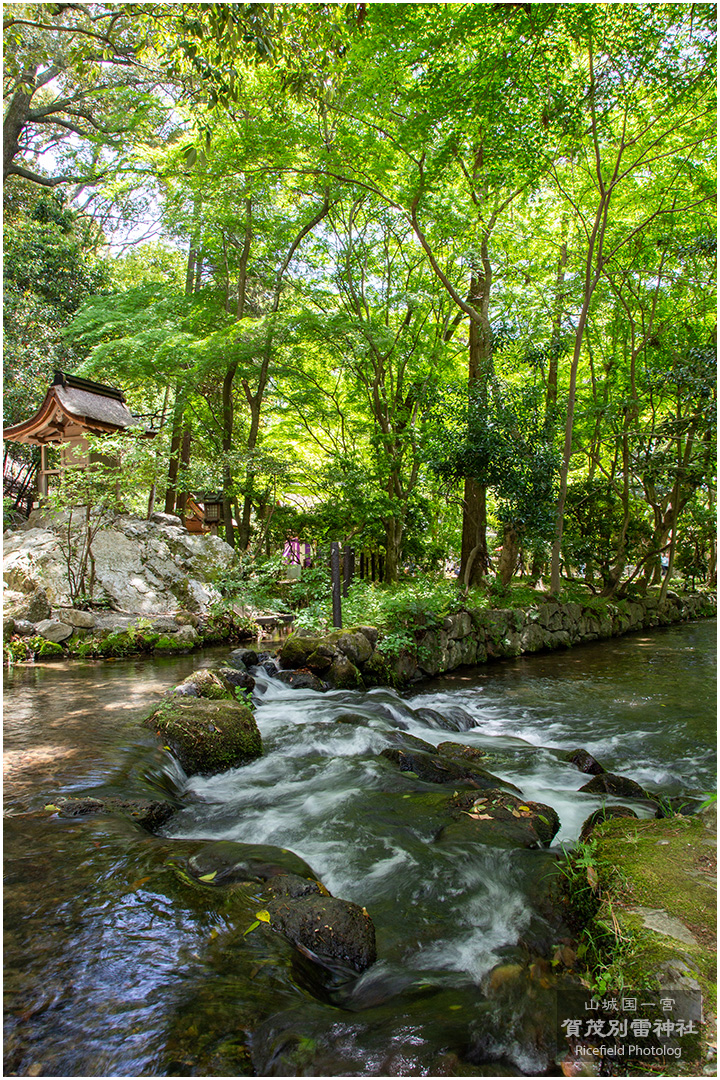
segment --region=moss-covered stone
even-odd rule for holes
[[[338,654],[324,676],[330,685],[338,689],[365,689],[365,684],[357,667],[346,657]]]
[[[701,815],[642,820],[615,817],[595,826],[590,850],[596,886],[594,910],[590,910],[583,925],[584,941],[592,943],[588,951],[590,981],[597,980],[603,999],[622,994],[648,1003],[643,1009],[643,1018],[653,1022],[692,1021],[695,1030],[679,1036],[676,1031],[655,1042],[680,1048],[682,1057],[668,1056],[672,1075],[701,1075],[707,1059],[706,1048],[710,1033],[707,1023],[716,1006],[716,819],[714,809]],[[620,1075],[627,1075],[625,1067],[643,1070],[642,1059],[636,1065],[626,1056]],[[579,879],[587,883],[589,857],[586,851]],[[661,1001],[673,1001],[672,1010],[663,1009]]]
[[[199,669],[188,676],[170,693],[174,696],[185,696],[203,698],[211,700],[236,700],[234,687],[220,671],[214,671],[207,669]]]
[[[212,775],[242,765],[262,754],[262,742],[253,713],[248,707],[235,701],[211,700],[204,698],[173,697],[165,701],[143,721],[174,753],[187,774]]]
[[[280,667],[287,669],[292,669],[304,667],[307,659],[316,649],[320,642],[319,638],[303,637],[296,634],[291,634],[284,643],[279,654]]]

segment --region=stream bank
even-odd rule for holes
[[[6,687],[6,947],[8,1011],[7,1075],[558,1075],[568,1048],[555,1020],[586,1017],[581,970],[547,893],[588,815],[619,799],[585,790],[589,779],[569,757],[581,745],[613,774],[631,774],[645,790],[698,797],[711,786],[714,769],[714,626],[698,622],[583,646],[570,654],[551,652],[449,673],[401,695],[390,689],[313,691],[294,689],[258,667],[253,697],[264,754],[247,764],[210,776],[186,775],[139,721],[194,670],[227,663],[227,650],[160,660],[20,665],[8,672]],[[238,845],[250,856],[281,865],[291,851],[333,895],[367,910],[377,934],[377,960],[358,976],[332,981],[257,913],[273,915],[263,882],[219,884],[206,849],[217,842]],[[488,823],[449,805],[455,790],[480,802],[487,792],[437,784],[392,760],[399,741],[423,740],[442,757],[468,746],[500,783],[523,822],[532,804],[556,809],[561,827],[550,847],[504,847],[479,839],[437,838],[455,811],[475,829]],[[154,837],[117,814],[66,818],[44,807],[61,796],[158,797],[176,797],[178,810]],[[642,822],[654,809],[636,803]]]

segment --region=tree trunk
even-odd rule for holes
[[[492,364],[492,335],[489,317],[489,304],[492,273],[485,238],[482,247],[483,271],[473,270],[470,283],[470,302],[480,315],[480,324],[475,320],[470,320],[469,337],[468,391],[486,395]],[[468,563],[472,551],[478,548],[468,579],[468,586],[479,584],[485,576],[489,564],[486,536],[486,490],[471,478],[466,478],[464,488],[460,579],[465,580]]]
[[[504,588],[508,586],[515,572],[517,565],[520,539],[516,529],[512,524],[505,524],[503,531],[503,545],[498,564],[497,573]]]
[[[402,541],[404,529],[404,524],[400,518],[393,516],[385,520],[385,538],[386,554],[384,570],[384,581],[389,584],[395,583],[398,579],[402,547]]]
[[[486,535],[486,490],[470,478],[466,478],[464,488],[461,554],[460,579],[464,581],[471,553],[476,551],[468,580],[468,586],[479,584],[485,576],[489,563]]]

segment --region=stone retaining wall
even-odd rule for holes
[[[335,632],[321,639],[302,632],[291,635],[279,653],[280,665],[286,669],[308,668],[318,680],[335,687],[360,688],[373,685],[396,684],[403,685],[454,670],[461,666],[483,663],[490,659],[509,658],[619,636],[629,632],[717,615],[716,595],[703,594],[681,595],[671,594],[661,603],[657,594],[641,598],[593,604],[544,602],[528,609],[476,609],[463,611],[445,618],[441,626],[415,630],[415,647],[401,650],[398,657],[384,656],[377,632],[364,627]]]

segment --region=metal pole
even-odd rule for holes
[[[340,558],[340,547],[338,542],[332,542],[331,547],[331,569],[332,591],[333,625],[336,628],[342,628],[341,597]]]

